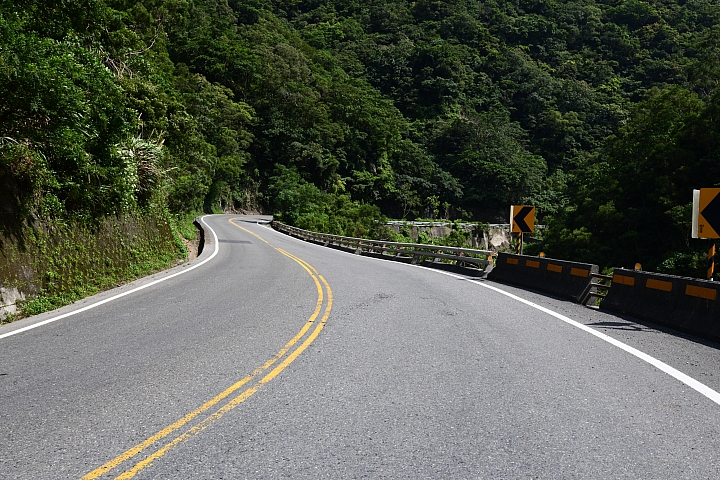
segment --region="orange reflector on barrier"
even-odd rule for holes
[[[620,284],[630,286],[634,286],[635,280],[635,278],[630,276],[626,276],[615,274],[612,280],[613,284]]]
[[[590,273],[590,271],[588,270],[575,268],[571,268],[570,274],[575,276],[584,277],[588,277]]]
[[[509,257],[507,258],[507,262],[508,264],[517,265],[518,263],[518,259]]]
[[[646,287],[649,288],[669,292],[672,290],[672,282],[663,281],[652,279],[648,279],[646,283]]]
[[[549,264],[547,266],[547,270],[558,273],[562,273],[563,267],[559,265]]]
[[[540,262],[536,261],[528,260],[526,260],[526,266],[528,267],[535,268],[539,268],[540,266]]]
[[[686,285],[685,291],[686,295],[698,297],[710,300],[716,300],[717,291],[714,289],[702,287],[691,285]]]

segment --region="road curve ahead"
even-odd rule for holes
[[[56,312],[0,327],[0,478],[384,478],[720,478],[720,360],[718,345],[663,332],[618,317],[515,288],[404,264],[364,257],[297,241],[256,222],[256,217],[220,215],[205,217],[211,242],[195,262]],[[78,311],[100,300],[107,303]]]

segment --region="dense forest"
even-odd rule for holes
[[[278,0],[0,0],[0,235],[17,236],[36,219],[81,219],[88,222],[124,213],[261,210],[281,215],[283,220],[305,228],[354,235],[369,235],[380,218],[459,218],[487,222],[506,222],[510,203],[536,204],[544,230],[542,247],[549,256],[593,262],[606,267],[643,263],[646,269],[700,276],[700,258],[708,244],[690,239],[692,188],[720,186],[720,6],[709,0],[338,0],[333,2]]]

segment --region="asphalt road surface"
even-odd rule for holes
[[[114,478],[591,478],[720,479],[720,357],[717,345],[513,287],[406,264],[359,256],[292,239],[246,216],[206,216],[209,243],[202,255],[191,263],[49,313],[0,327],[0,479]]]

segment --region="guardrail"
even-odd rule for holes
[[[459,265],[469,264],[479,268],[486,265],[492,265],[494,252],[488,250],[410,243],[405,243],[349,237],[313,232],[297,228],[274,221],[271,225],[277,230],[307,241],[317,242],[326,246],[333,245],[344,248],[354,249],[357,254],[364,252],[384,254],[390,253],[397,257],[411,257],[411,263],[416,264],[426,258],[455,261]]]

